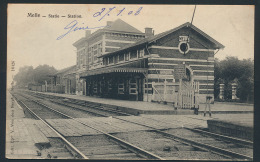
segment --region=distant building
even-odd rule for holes
[[[52,84],[48,85],[48,91],[51,92],[58,93],[75,94],[76,92],[76,73],[75,75],[76,69],[76,65],[75,65],[68,67],[61,70],[60,70],[56,73],[51,76],[51,83]]]
[[[186,23],[178,27],[162,33],[154,35],[152,28],[145,28],[145,34],[120,19],[113,22],[108,21],[107,23],[110,27],[98,30],[92,34],[87,30],[85,36],[73,44],[77,49],[77,65],[76,78],[77,82],[76,89],[76,93],[85,95],[115,98],[120,99],[143,101],[148,101],[155,100],[155,93],[159,94],[161,100],[165,100],[167,93],[173,95],[186,87],[186,89],[194,88],[188,84],[195,82],[199,85],[198,90],[198,94],[200,102],[204,102],[207,95],[214,97],[214,52],[218,49],[224,48],[224,46],[190,23]],[[168,84],[174,86],[171,93],[166,90],[156,89],[155,84],[158,87],[167,85]],[[183,67],[183,73],[177,73],[179,67]],[[180,81],[179,76],[183,77],[182,81],[183,87],[179,83]]]

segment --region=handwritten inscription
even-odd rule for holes
[[[114,16],[132,15],[136,16],[140,14],[143,8],[144,7],[140,7],[135,10],[130,10],[124,7],[122,8],[118,8],[114,6],[115,7],[108,8],[104,8],[98,9],[98,11],[93,14],[94,19],[95,18],[98,18],[98,21],[100,21],[104,19],[106,17],[111,15],[112,14],[116,15]],[[62,15],[55,13],[50,13],[46,15],[42,15],[39,13],[33,13],[29,12],[31,13],[27,13],[27,17],[36,18],[40,17],[53,18],[82,18],[84,17],[80,14],[72,14]]]
[[[91,18],[97,18],[98,21],[100,21],[104,19],[104,18],[113,14],[113,16],[118,16],[131,15],[136,16],[140,14],[143,9],[143,7],[135,8],[137,9],[131,10],[127,9],[126,7],[120,8],[114,6],[114,7],[109,8],[105,8],[97,9],[93,15],[91,14],[93,17]],[[108,26],[97,26],[91,27],[87,25],[84,25],[84,23],[79,24],[77,20],[74,20],[68,24],[63,28],[65,31],[65,33],[57,37],[56,40],[59,40],[63,38],[70,33],[76,31],[81,30],[92,29],[96,29],[106,27]],[[64,15],[57,13],[52,13],[44,15],[44,14],[37,13],[33,13],[29,12],[31,13],[27,13],[27,17],[33,18],[37,18],[40,17],[53,19],[62,18],[76,19],[81,18],[79,19],[84,18],[81,14],[70,14]],[[12,71],[14,71],[13,68]]]
[[[63,34],[56,39],[59,40],[66,36],[68,34],[72,32],[80,30],[93,29],[102,28],[107,26],[98,26],[94,27],[84,26],[83,27],[84,23],[82,23],[82,26],[78,26],[78,22],[77,20],[73,20],[73,21],[69,23],[69,24],[64,27],[64,28],[66,31],[67,32]]]
[[[101,19],[97,20],[100,21],[107,16],[111,16],[109,15],[113,13],[111,12],[117,7],[113,7],[111,8],[102,8],[101,11],[99,11],[94,14],[93,13],[93,17],[97,17]],[[129,10],[131,11],[126,11],[126,8],[123,8],[119,10],[120,11],[116,13],[116,16],[122,16],[123,12],[124,13],[128,15],[135,15],[135,16],[139,15],[141,11],[144,8],[142,7],[139,8],[135,11]]]

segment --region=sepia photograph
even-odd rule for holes
[[[253,161],[254,129],[254,35],[255,5],[208,5],[108,4],[27,4],[9,3],[7,7],[7,62],[5,159],[79,159],[102,160],[180,160]]]

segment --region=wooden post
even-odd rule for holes
[[[152,94],[152,100],[155,101],[155,90],[154,86],[155,82],[152,82],[153,93]]]
[[[164,98],[163,96],[164,101],[166,101],[167,89],[166,79],[164,82]]]
[[[180,95],[179,98],[180,96],[180,101],[179,101],[181,109],[183,106],[183,101],[181,100],[183,100],[182,87],[182,80],[181,78],[179,82],[180,82],[179,91],[180,91]]]
[[[194,107],[194,99],[193,101],[194,97],[195,88],[194,84],[195,86],[194,82],[191,82],[191,89],[192,87],[191,96],[191,108]]]

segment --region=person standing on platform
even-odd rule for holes
[[[212,97],[213,96],[206,96],[206,103],[204,113],[204,118],[206,116],[207,110],[207,106],[209,110],[209,115],[211,118],[211,110],[210,105],[210,101]]]

